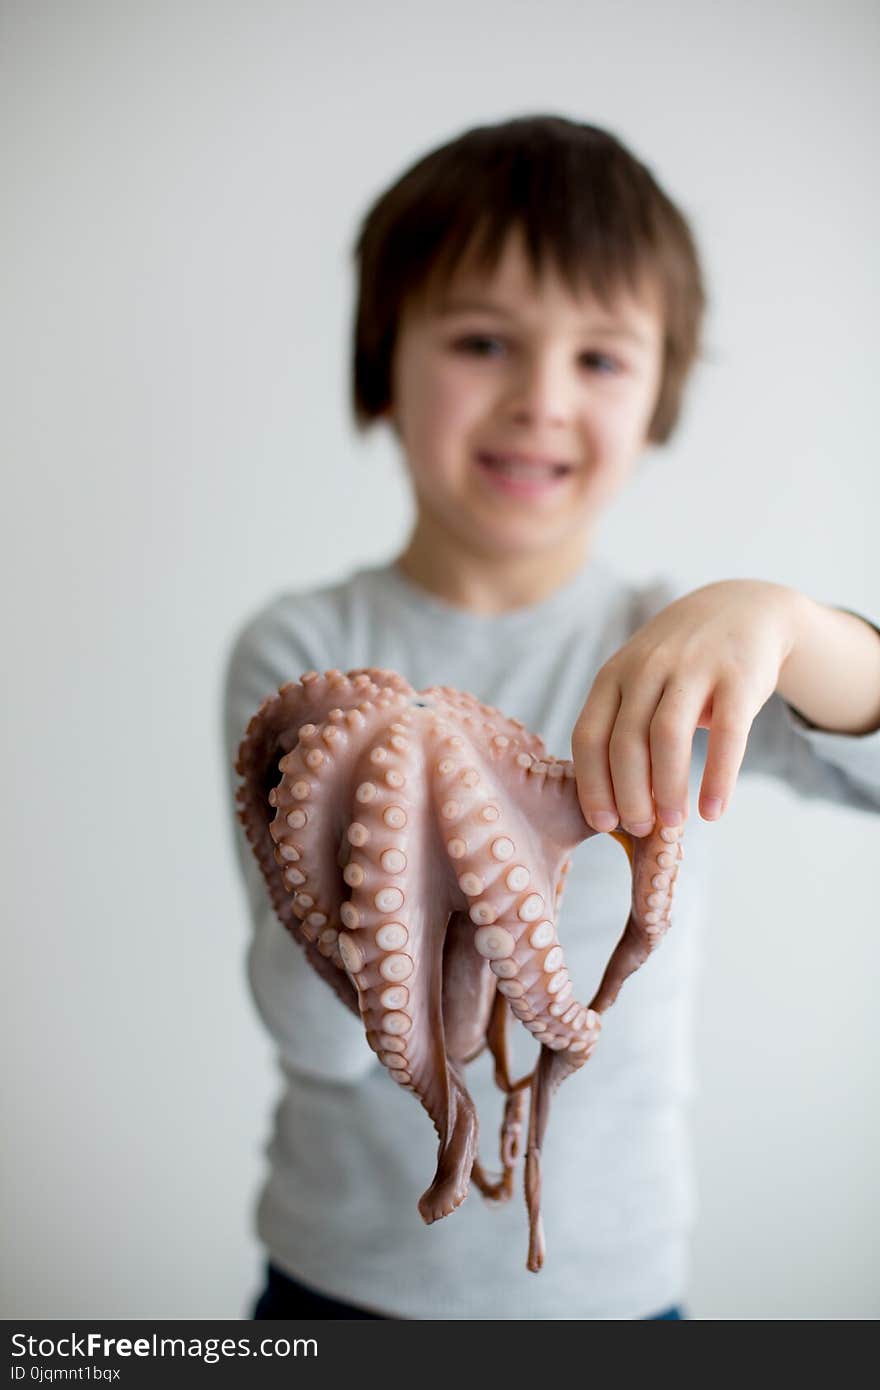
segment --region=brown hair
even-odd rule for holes
[[[665,325],[662,382],[647,437],[655,443],[667,442],[678,420],[686,378],[699,352],[705,294],[696,244],[685,217],[659,186],[648,169],[605,129],[545,114],[474,128],[422,157],[379,197],[363,219],[354,249],[358,283],[353,349],[353,407],[357,429],[366,430],[391,405],[391,361],[402,312],[408,303],[447,283],[467,251],[490,274],[499,261],[509,230],[521,226],[532,271],[539,277],[548,258],[575,294],[585,281],[605,304],[623,285],[637,294],[647,281],[659,290]]]

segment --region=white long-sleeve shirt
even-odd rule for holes
[[[230,787],[230,814],[253,924],[248,975],[258,1011],[277,1044],[283,1084],[268,1152],[269,1170],[258,1208],[257,1231],[275,1265],[325,1294],[393,1317],[434,1319],[649,1318],[686,1295],[688,1240],[695,1204],[687,1115],[692,1091],[691,1026],[710,841],[709,828],[697,815],[688,819],[671,927],[658,950],[627,983],[605,1018],[601,1040],[589,1063],[555,1092],[543,1149],[542,1206],[547,1255],[539,1275],[525,1270],[528,1233],[520,1165],[515,1196],[503,1206],[487,1203],[474,1187],[460,1209],[426,1227],[416,1207],[435,1170],[437,1138],[417,1098],[394,1085],[368,1046],[361,1023],[340,1003],[275,916],[259,868],[234,813],[235,757],[248,722],[265,697],[309,669],[395,669],[417,689],[440,683],[470,692],[542,736],[550,756],[570,758],[572,729],[599,668],[641,625],[683,591],[668,580],[635,587],[594,559],[568,584],[539,604],[491,617],[464,611],[426,593],[390,565],[364,569],[335,585],[277,596],[244,623],[231,646],[224,686],[225,755]],[[773,773],[802,794],[867,809],[880,810],[880,733],[852,737],[815,730],[774,694],[753,722],[741,773]],[[559,932],[577,998],[589,999],[626,920],[631,889],[627,857],[609,836],[595,836],[575,851],[559,918]],[[492,1079],[491,1058],[485,1053],[468,1066],[465,1078],[480,1117],[480,1154],[488,1171],[496,1170],[503,1099]],[[532,1070],[538,1046],[526,1030],[510,1020],[515,1075]],[[690,793],[696,805],[705,756],[706,732],[696,731]]]

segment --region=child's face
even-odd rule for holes
[[[400,326],[392,367],[392,405],[388,413],[398,432],[415,489],[419,512],[434,537],[454,539],[471,552],[507,560],[545,553],[548,564],[565,566],[573,547],[581,547],[597,515],[627,480],[644,445],[660,385],[663,329],[660,313],[651,298],[618,297],[609,311],[593,296],[574,299],[565,283],[549,270],[538,288],[533,282],[518,231],[510,236],[493,277],[460,270],[439,305],[409,310]]]

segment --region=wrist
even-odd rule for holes
[[[816,727],[827,731],[860,735],[876,731],[880,725],[880,633],[862,617],[847,610],[831,607],[801,595],[799,604],[792,607],[794,639],[791,649],[781,666],[776,688],[778,694]]]
[[[785,616],[783,650],[783,655],[780,666],[777,690],[784,698],[788,698],[783,688],[787,676],[796,665],[808,642],[814,634],[823,614],[823,605],[800,591],[787,586],[776,586],[783,590]]]

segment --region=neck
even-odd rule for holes
[[[575,577],[585,563],[588,552],[588,537],[582,534],[555,548],[551,554],[542,552],[509,557],[487,554],[470,547],[466,539],[450,536],[448,532],[438,535],[430,518],[420,516],[404,550],[397,559],[396,566],[406,577],[427,591],[451,604],[485,616],[493,616],[543,601]]]

